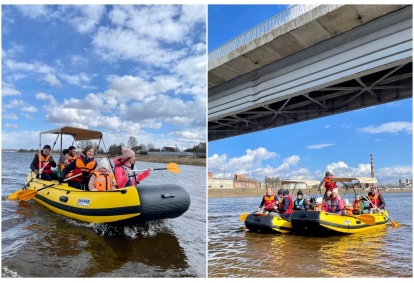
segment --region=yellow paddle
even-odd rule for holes
[[[240,215],[239,219],[244,222],[247,217],[250,213],[245,213],[241,215]]]
[[[371,215],[357,215],[354,217],[364,223],[368,224],[369,225],[375,225],[375,216]]]
[[[59,185],[59,183],[53,183],[38,190],[36,190],[30,189],[22,191],[17,194],[17,198],[20,200],[27,201],[34,197],[38,192],[45,189],[55,185]],[[76,177],[77,177],[83,174],[81,173],[70,177],[63,180],[64,182]]]
[[[397,222],[390,219],[389,217],[379,210],[379,212],[389,220],[391,221],[393,229],[394,228],[396,228],[402,226],[401,224]],[[368,200],[373,207],[376,208],[376,206],[370,201],[369,197],[364,195],[364,198]]]
[[[180,169],[176,163],[169,163],[166,168],[160,168],[150,169],[151,171],[154,170],[168,170],[168,171],[176,174],[180,173]],[[129,171],[136,172],[140,172],[148,170],[149,169],[140,169],[138,170],[131,170]]]
[[[11,194],[7,199],[11,200],[15,200],[19,197],[17,197],[26,187],[33,179],[37,177],[36,173],[35,175],[31,180],[27,182],[23,188]],[[44,165],[39,171],[40,175],[43,170],[49,162],[48,160]],[[31,177],[34,172],[32,170],[31,172]]]
[[[248,215],[252,214],[250,213],[245,213],[241,215],[240,215],[239,219],[244,222]],[[265,216],[267,215],[262,213],[252,212],[256,215],[254,216]]]
[[[36,173],[35,176],[29,181],[25,184],[23,188],[15,192],[10,195],[9,196],[7,199],[12,200],[16,200],[19,193],[21,193],[26,187],[36,176]],[[31,177],[34,172],[32,171],[31,171]]]

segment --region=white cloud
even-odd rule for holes
[[[71,12],[65,14],[65,18],[64,19],[74,26],[77,31],[81,33],[90,33],[95,29],[106,10],[105,6],[101,5],[75,5],[73,6],[69,6],[74,8],[74,11],[69,11]]]
[[[3,104],[2,107],[7,108],[12,108],[21,107],[27,104],[22,100],[18,100],[14,99],[9,103],[7,104]]]
[[[402,121],[398,122],[392,122],[386,123],[376,126],[370,126],[357,129],[359,131],[357,132],[368,133],[373,134],[388,133],[394,134],[400,132],[405,132],[408,134],[412,134],[412,122],[409,122]]]
[[[336,145],[332,143],[328,143],[324,144],[310,145],[305,148],[309,149],[320,149]]]
[[[21,92],[15,89],[13,85],[4,81],[2,83],[2,96],[10,96],[21,95]]]
[[[37,108],[33,106],[29,106],[25,107],[22,107],[20,110],[24,112],[35,113],[37,112]]]
[[[16,114],[12,113],[2,113],[2,117],[3,119],[18,120],[18,116]]]
[[[61,87],[62,85],[58,78],[57,78],[55,74],[49,74],[51,73],[47,74],[42,78],[42,79],[50,85],[53,86],[57,87]]]

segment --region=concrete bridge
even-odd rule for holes
[[[301,5],[292,7],[209,53],[208,76],[208,140],[212,141],[300,122],[412,97],[412,5]]]

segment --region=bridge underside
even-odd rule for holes
[[[413,97],[412,96],[412,62],[403,64],[363,76],[358,76],[351,80],[319,89],[318,90],[259,106],[258,107],[214,120],[208,123],[208,140],[212,141],[225,138],[259,131],[332,115],[376,105]]]
[[[297,53],[210,89],[208,96],[208,140],[212,141],[310,120],[404,99],[412,98],[412,6],[396,12],[303,50]]]

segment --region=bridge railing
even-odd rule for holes
[[[214,49],[208,53],[208,63],[222,56],[255,39],[288,22],[321,5],[315,4],[308,4],[306,5],[296,5],[292,6],[285,10],[277,14],[271,18],[245,32],[237,37]],[[344,5],[328,5],[333,10]]]

